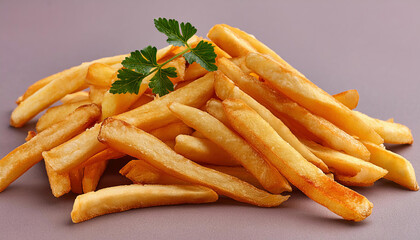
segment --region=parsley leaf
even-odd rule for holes
[[[191,64],[195,62],[199,63],[202,67],[209,71],[215,71],[218,69],[216,65],[215,64],[216,53],[214,51],[214,47],[213,45],[209,43],[204,41],[200,41],[196,47],[192,49],[189,53],[184,54],[186,61]]]
[[[132,69],[145,75],[149,73],[151,69],[157,67],[158,65],[156,59],[157,50],[156,47],[149,46],[139,51],[137,50],[133,52],[131,52],[130,56],[126,58],[122,61],[122,65],[126,68],[128,69]]]
[[[120,80],[115,81],[109,91],[110,93],[115,94],[127,93],[127,92],[131,93],[138,94],[140,86],[141,83],[145,76],[141,73],[136,72],[128,69],[120,69],[117,76]]]
[[[154,94],[159,94],[159,96],[162,96],[174,90],[174,86],[172,82],[170,81],[169,77],[173,78],[177,77],[176,68],[172,67],[168,67],[170,68],[164,68],[166,69],[159,68],[155,75],[153,76],[149,83],[149,86],[152,90]]]
[[[180,26],[178,22],[177,20],[171,19],[168,20],[165,18],[154,19],[155,28],[156,27],[158,31],[165,34],[168,37],[167,42],[172,45],[177,46],[186,46],[187,44],[188,39],[190,39],[197,31],[197,29],[189,23],[184,23],[182,22]],[[180,33],[180,28],[181,26],[181,31]]]

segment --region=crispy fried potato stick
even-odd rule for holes
[[[175,122],[154,130],[150,131],[151,132],[149,133],[158,138],[162,141],[168,141],[175,140],[176,137],[181,134],[188,135],[192,134],[193,130],[192,128],[181,122]]]
[[[331,210],[333,212],[348,220],[361,221],[370,215],[373,205],[363,196],[335,182],[325,175],[322,171],[311,164],[305,159],[299,153],[280,137],[270,125],[251,108],[245,104],[242,100],[234,99],[223,100],[223,104],[229,120],[234,128],[257,149],[266,156],[273,165],[280,170],[288,180],[310,198]]]
[[[42,88],[53,80],[61,74],[63,73],[57,73],[42,79],[29,86],[28,88],[22,96],[18,97],[17,101],[16,99],[16,104],[19,104],[30,96],[37,91]]]
[[[248,203],[263,207],[271,207],[280,205],[283,201],[287,200],[288,196],[277,195],[273,195],[258,189],[249,184],[229,175],[221,173],[212,169],[203,167],[193,162],[178,154],[155,137],[118,119],[108,118],[103,123],[98,139],[116,150],[146,161],[150,164],[168,174],[181,179],[212,188],[219,193],[239,201]]]
[[[221,122],[227,127],[231,128],[230,125],[230,124],[224,112],[222,103],[220,100],[213,98],[206,103],[205,110],[210,114]],[[217,75],[216,73],[215,83],[215,87],[216,87],[216,83]]]
[[[194,137],[195,136],[182,135],[178,135],[175,140],[176,142],[174,148],[175,151],[180,154],[191,160],[199,163],[203,163],[216,165],[229,166],[238,166],[241,164],[237,161],[223,149],[211,141],[207,139]]]
[[[281,137],[300,153],[303,157],[326,173],[330,172],[329,171],[327,165],[320,159],[308,150],[306,146],[302,144],[283,122],[275,116],[266,108],[251,97],[235,86],[233,82],[221,72],[217,72],[215,80],[215,90],[217,95],[223,100],[229,98],[235,98],[240,99],[247,103],[250,107],[257,111],[259,115],[269,123]],[[223,111],[226,121],[227,118]],[[219,106],[223,109],[223,105]]]
[[[91,103],[89,100],[87,101],[83,101],[65,104],[50,108],[41,116],[37,122],[36,127],[36,131],[39,133],[43,131],[54,124],[59,122],[67,118],[69,114],[71,114],[74,110],[83,105],[85,105]]]
[[[292,71],[287,67],[273,60],[268,57],[258,53],[249,53],[246,58],[246,65],[252,70],[266,80],[266,82],[278,91],[281,92],[310,111],[326,119],[341,128],[348,133],[357,136],[361,139],[369,141],[376,144],[382,144],[383,140],[378,134],[361,119],[349,109],[327,93],[303,76],[296,74],[296,71]]]
[[[48,150],[65,142],[84,130],[94,122],[95,122],[100,114],[99,108],[96,105],[92,104],[79,107],[67,119],[56,124],[38,134],[29,141],[18,147],[0,160],[0,192],[34,165],[42,160],[41,152]]]
[[[89,93],[85,91],[79,91],[77,92],[68,94],[59,100],[64,104],[68,104],[83,101],[89,101]]]
[[[83,192],[82,185],[82,181],[84,172],[83,168],[76,168],[69,171],[69,175],[71,186],[71,191],[76,194],[82,194]]]
[[[12,113],[10,121],[11,126],[16,127],[20,127],[22,126],[40,112],[66,95],[79,89],[80,87],[85,86],[85,79],[89,65],[97,62],[109,64],[114,64],[122,61],[127,55],[121,55],[117,56],[99,59],[91,62],[84,63],[80,65],[64,71],[54,76],[53,80],[24,100],[18,105]]]
[[[173,67],[175,68],[177,73],[177,77],[175,78],[170,78],[171,81],[175,84],[178,82],[184,81],[184,79],[186,68],[186,61],[184,57],[179,57],[166,64],[167,67]]]
[[[109,88],[98,87],[93,85],[90,85],[89,88],[89,99],[94,103],[100,106],[101,105],[105,94],[109,89]]]
[[[106,161],[102,161],[94,163],[85,167],[84,166],[82,183],[83,193],[91,192],[96,190],[98,183],[106,168],[108,163],[107,159]]]
[[[125,165],[120,171],[120,174],[126,177],[135,183],[142,184],[162,184],[166,185],[171,184],[191,185],[191,183],[179,179],[171,176],[156,168],[146,162],[142,160],[132,160]],[[253,176],[245,169],[242,167],[233,167],[210,165],[202,165],[205,167],[210,168],[215,170],[238,178],[243,181],[247,182],[259,188],[262,188],[257,179]]]
[[[206,137],[204,135],[197,131],[194,132],[190,135],[197,138],[202,138],[206,139]]]
[[[333,95],[333,96],[336,100],[340,102],[350,109],[352,110],[356,108],[358,104],[359,100],[359,95],[357,90],[353,89],[352,89]]]
[[[242,138],[211,115],[201,110],[178,103],[172,103],[169,108],[174,114],[186,124],[200,132],[210,140],[226,151],[228,153],[238,162],[254,176],[258,179],[262,186],[267,190],[273,193],[279,193],[292,190],[289,184],[279,172],[272,166]]]
[[[144,130],[149,131],[166,125],[173,122],[179,121],[166,106],[171,102],[178,102],[197,107],[202,106],[214,93],[213,87],[214,79],[214,74],[210,73],[205,76],[191,83],[186,86],[137,108],[114,117],[132,124]],[[61,173],[69,170],[81,164],[89,158],[99,152],[106,149],[106,146],[97,141],[97,137],[100,129],[100,123],[95,126],[63,144],[43,154],[44,158],[54,170]]]
[[[86,167],[93,164],[100,162],[106,161],[108,160],[121,158],[127,155],[119,152],[109,148],[108,148],[104,150],[99,152],[91,157],[80,165],[78,167],[83,168],[81,167]]]
[[[71,191],[71,184],[70,177],[68,173],[59,174],[49,167],[49,165],[45,163],[46,170],[51,190],[53,195],[58,198]]]
[[[414,169],[411,163],[405,158],[382,147],[368,142],[364,142],[365,146],[368,148],[371,153],[371,157],[370,162],[387,170],[388,170],[388,174],[384,176],[384,178],[392,181],[402,186],[414,191],[418,191],[419,189],[418,183],[417,183]]]
[[[301,141],[307,145],[310,150],[324,161],[335,175],[335,179],[345,185],[350,186],[371,186],[374,182],[383,177],[388,173],[388,171],[371,163],[354,157],[332,149],[325,147],[310,141],[301,139]]]
[[[182,180],[178,178],[171,176],[147,163],[146,161],[140,160],[132,160],[125,165],[119,172],[122,175],[129,179],[134,183],[139,184],[150,184],[173,185],[190,185],[193,183],[186,181]]]
[[[384,139],[385,143],[400,144],[413,144],[413,137],[411,131],[407,126],[397,123],[377,119],[367,116],[367,115],[357,111],[352,111],[362,119],[370,126]]]
[[[240,68],[227,59],[220,59],[218,67],[225,75],[235,82],[236,85],[243,91],[252,97],[267,108],[271,110],[278,117],[283,120],[282,114],[294,120],[311,132],[329,146],[337,150],[341,150],[351,155],[365,160],[369,159],[369,152],[363,144],[325,119],[315,115],[283,95],[272,90],[268,86],[251,76],[244,74]]]
[[[111,213],[126,211],[131,209],[165,205],[170,205],[194,203],[207,203],[217,201],[218,195],[212,190],[206,187],[200,186],[174,185],[132,185],[111,187],[88,193],[78,196],[75,200],[71,214],[72,222],[77,223],[88,220],[95,217]]]
[[[195,62],[191,64],[186,68],[185,73],[184,80],[187,81],[191,81],[196,79],[205,75],[208,71],[202,67],[196,62]]]
[[[110,88],[114,77],[116,75],[117,69],[113,68],[113,67],[106,64],[100,63],[94,63],[89,66],[85,80],[87,84],[92,85],[99,87],[106,88]]]
[[[141,106],[150,102],[154,100],[154,97],[150,95],[144,94],[142,94],[140,98],[134,103],[129,107],[129,110],[132,110]]]

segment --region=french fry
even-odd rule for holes
[[[221,122],[226,126],[230,128],[230,124],[224,113],[223,108],[222,102],[219,100],[212,98],[206,104],[205,110],[210,114]],[[217,78],[217,73],[216,75],[215,82]]]
[[[347,107],[352,110],[356,108],[358,104],[359,100],[359,95],[357,90],[353,89],[352,89],[333,95],[333,96],[336,100],[340,102]]]
[[[95,191],[100,179],[104,172],[107,166],[108,162],[109,161],[100,161],[84,167],[83,174],[82,185],[83,193],[85,193]]]
[[[178,102],[197,107],[202,106],[214,93],[213,87],[214,79],[213,73],[210,73],[205,76],[184,87],[130,111],[129,111],[114,117],[132,124],[144,130],[149,131],[179,120],[168,110],[167,105],[171,102]],[[97,141],[97,137],[100,129],[100,124],[96,124],[95,126],[63,144],[49,151],[43,153],[44,158],[54,170],[61,173],[69,170],[81,164],[97,153],[106,149],[106,146]]]
[[[199,131],[210,140],[226,151],[228,153],[238,162],[254,176],[258,179],[262,186],[267,190],[273,193],[280,193],[284,191],[291,191],[291,187],[281,174],[272,166],[253,149],[248,143],[218,120],[207,113],[198,109],[175,102],[168,106],[172,112],[187,125]]]
[[[336,125],[348,133],[357,136],[361,139],[369,141],[376,144],[382,144],[383,140],[378,134],[361,119],[348,108],[303,76],[296,74],[296,72],[278,62],[258,53],[249,53],[246,58],[246,65],[257,74],[264,78],[266,82],[278,91],[281,92],[310,111],[322,117]]]
[[[370,215],[373,205],[363,196],[335,182],[328,177],[319,169],[310,163],[285,141],[281,138],[271,126],[251,108],[246,105],[242,100],[234,99],[223,100],[223,104],[229,120],[234,128],[269,160],[289,181],[306,195],[315,201],[328,208],[333,212],[347,220],[360,221]]]
[[[217,201],[218,195],[211,189],[201,186],[171,185],[134,185],[119,186],[102,189],[95,192],[86,193],[77,197],[74,203],[71,214],[72,222],[77,223],[88,220],[95,217],[111,213],[126,211],[131,209],[165,205],[188,204],[208,203]]]
[[[155,137],[118,119],[108,118],[103,123],[98,139],[116,150],[145,161],[168,174],[183,180],[206,186],[214,190],[219,193],[239,201],[248,203],[263,207],[269,207],[278,206],[288,198],[288,196],[277,195],[273,195],[258,189],[249,184],[229,175],[207,168],[201,166],[189,160],[178,154]]]
[[[126,177],[135,183],[140,184],[161,184],[166,185],[170,184],[183,185],[185,184],[190,185],[191,183],[187,182],[171,176],[156,168],[152,166],[146,162],[142,160],[132,160],[125,165],[120,171],[120,174]],[[210,168],[215,170],[235,177],[241,180],[249,183],[259,188],[262,188],[257,179],[253,176],[245,169],[242,167],[233,167],[210,165],[202,165],[205,167]]]
[[[84,172],[83,168],[76,168],[69,171],[69,175],[71,187],[71,191],[76,194],[82,194],[83,192],[82,185],[82,181]]]
[[[193,136],[197,138],[204,138],[205,140],[206,137],[204,135],[197,131],[194,132],[190,135]]]
[[[105,93],[108,92],[109,88],[98,87],[93,85],[90,85],[89,88],[89,98],[91,101],[91,102],[96,104],[100,106],[102,103]]]
[[[37,135],[27,142],[15,149],[0,160],[0,172],[2,173],[0,176],[0,192],[34,165],[42,160],[42,152],[53,148],[65,142],[84,130],[94,122],[95,122],[100,114],[99,108],[95,105],[91,104],[80,107],[76,110],[65,120],[53,125]]]
[[[294,120],[303,126],[326,144],[334,149],[343,151],[351,155],[365,160],[369,159],[369,152],[363,144],[325,119],[313,114],[304,108],[279,93],[275,92],[263,83],[251,76],[244,74],[240,68],[227,59],[221,59],[220,58],[218,68],[243,91],[252,97],[268,109],[273,110],[273,114],[283,120],[283,115],[288,117]]]
[[[52,194],[57,198],[62,196],[67,193],[71,192],[71,184],[70,177],[68,173],[59,174],[52,169],[48,164],[45,164],[47,174],[51,190],[52,190]]]
[[[25,100],[30,96],[49,83],[61,74],[63,73],[57,73],[42,79],[29,86],[28,88],[23,95],[22,95],[16,100],[16,104],[20,104],[21,102]]]
[[[187,81],[191,81],[196,79],[205,75],[208,71],[202,67],[196,62],[195,62],[191,64],[186,68],[185,73],[184,80]]]
[[[21,127],[28,121],[40,112],[48,107],[68,94],[74,92],[84,85],[85,87],[85,81],[87,70],[90,64],[98,62],[109,64],[114,64],[122,61],[126,54],[117,56],[99,59],[91,62],[84,63],[80,65],[64,71],[62,73],[58,74],[46,85],[21,102],[14,110],[12,113],[10,121],[10,125],[14,127]]]
[[[59,100],[64,104],[68,104],[83,101],[89,101],[89,93],[85,91],[79,91],[77,92],[68,94]]]
[[[235,28],[225,24],[216,25],[209,31],[208,36],[211,40],[215,41],[216,38],[219,44],[215,43],[234,57],[239,57],[247,55],[250,52],[257,52],[269,55],[273,59],[279,62],[285,66],[289,69],[295,71],[299,75],[304,76],[295,69],[284,60],[277,54],[267,46],[255,38],[255,36],[249,34],[237,28]],[[235,54],[233,56],[231,53],[232,50]],[[217,32],[217,34],[213,34],[212,32]],[[226,43],[226,41],[231,41],[230,43]]]
[[[419,189],[418,183],[417,183],[414,169],[411,163],[403,157],[386,149],[382,147],[368,142],[364,142],[365,146],[370,150],[371,154],[370,162],[387,170],[388,170],[388,174],[384,176],[384,178],[392,181],[410,190],[414,191],[418,191]]]
[[[310,141],[302,140],[314,154],[321,158],[328,166],[332,172],[334,172],[336,180],[341,183],[348,186],[370,186],[379,179],[385,176],[388,172],[388,171],[371,163],[354,157],[332,149],[322,146]]]
[[[193,132],[192,128],[181,122],[175,122],[154,130],[150,131],[150,135],[151,134],[156,137],[162,141],[168,141],[175,140],[176,137],[181,134],[189,135]]]
[[[38,134],[34,131],[28,131],[27,135],[25,139],[25,141],[29,141],[30,140]]]
[[[352,111],[370,126],[383,138],[385,143],[400,144],[413,144],[413,137],[411,131],[407,126],[397,123],[386,121],[384,121],[367,116],[367,115],[357,111]]]
[[[176,142],[174,148],[175,152],[176,152],[195,162],[202,163],[217,165],[230,166],[237,166],[241,164],[237,161],[223,149],[211,141],[210,140],[186,135],[178,135],[175,140]]]
[[[154,97],[150,95],[144,94],[142,94],[138,100],[130,106],[128,110],[132,110],[141,106],[150,102],[154,100]]]
[[[270,124],[281,137],[300,153],[303,157],[326,173],[330,172],[329,171],[327,165],[320,159],[308,150],[306,146],[302,144],[283,122],[271,113],[270,111],[244,92],[234,85],[231,80],[226,77],[222,72],[217,72],[215,80],[215,89],[216,93],[221,99],[234,98],[240,99],[247,103],[250,107],[254,109],[260,116]],[[223,111],[222,113],[225,117],[225,121],[228,121]],[[224,106],[219,102],[221,109]]]
[[[119,152],[108,148],[104,150],[99,152],[91,157],[80,165],[79,168],[86,167],[90,165],[92,165],[96,163],[103,162],[108,160],[121,158],[127,155]]]
[[[110,88],[113,79],[116,74],[117,70],[114,68],[106,64],[100,63],[94,63],[89,66],[85,80],[87,84],[92,85],[99,87],[106,88]]]
[[[139,184],[150,184],[171,185],[191,185],[191,182],[185,181],[167,174],[164,172],[154,167],[146,162],[142,160],[132,160],[125,165],[119,172],[122,175],[129,179],[134,183]]]
[[[50,108],[41,116],[37,122],[36,127],[36,131],[39,133],[43,131],[54,124],[59,122],[65,119],[76,109],[81,106],[84,105],[91,103],[90,101],[81,101],[79,102],[69,103]]]
[[[173,67],[175,68],[177,73],[177,77],[175,78],[170,78],[171,80],[174,84],[178,82],[184,81],[184,79],[186,68],[186,61],[184,57],[179,57],[177,58],[165,65],[165,66],[169,67]]]

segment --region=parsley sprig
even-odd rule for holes
[[[185,50],[177,54],[160,65],[157,62],[157,47],[149,46],[141,50],[137,50],[131,53],[129,57],[122,61],[123,68],[118,71],[118,80],[113,83],[110,89],[110,93],[116,94],[127,93],[131,93],[138,94],[142,80],[151,75],[154,74],[149,83],[149,86],[156,95],[162,96],[174,90],[174,84],[168,79],[177,77],[176,67],[163,68],[165,65],[178,57],[183,56],[189,64],[196,62],[209,71],[216,71],[217,69],[215,62],[216,55],[214,51],[214,47],[209,43],[201,40],[194,49],[188,44],[188,40],[195,35],[197,29],[188,22],[179,24],[175,19],[158,18],[154,20],[155,27],[168,37],[167,42],[172,45],[176,46],[185,47]]]

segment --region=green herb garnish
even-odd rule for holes
[[[177,20],[171,19],[160,18],[153,21],[157,30],[163,33],[168,37],[167,42],[172,45],[177,46],[184,46],[187,48],[170,59],[161,64],[157,64],[157,47],[148,46],[140,51],[138,50],[131,52],[130,56],[121,62],[124,68],[119,70],[117,77],[120,79],[113,83],[110,89],[110,93],[116,94],[127,93],[131,93],[138,94],[142,80],[155,72],[155,75],[150,79],[149,86],[155,94],[162,96],[174,90],[174,84],[168,79],[177,77],[176,68],[173,67],[163,68],[166,64],[178,57],[183,56],[189,64],[196,62],[209,71],[216,71],[217,69],[215,62],[216,55],[214,51],[214,47],[209,43],[204,41],[200,41],[195,48],[191,48],[187,42],[198,30],[188,22],[179,24]]]

